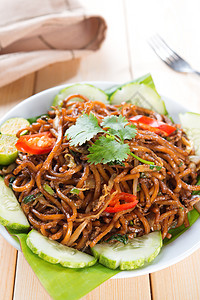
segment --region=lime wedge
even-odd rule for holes
[[[6,121],[1,125],[0,130],[2,134],[15,135],[16,135],[19,130],[25,128],[31,124],[25,119],[23,118],[11,118]],[[25,134],[27,132],[26,130],[22,132],[21,135]]]
[[[0,165],[8,165],[15,161],[18,155],[18,152],[15,146],[16,143],[18,139],[14,136],[3,134],[1,134],[0,137]]]

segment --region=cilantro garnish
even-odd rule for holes
[[[101,163],[105,164],[114,161],[121,161],[126,160],[130,151],[129,146],[128,144],[121,143],[117,141],[112,137],[106,136],[102,136],[98,139],[97,139],[95,143],[88,149],[90,153],[88,156],[89,160],[88,161],[95,164]]]
[[[127,139],[129,140],[136,136],[136,132],[137,134],[136,126],[132,125],[133,124],[129,125],[128,121],[121,115],[117,116],[108,116],[104,118],[101,124],[102,127],[108,128],[107,131],[110,135],[114,135],[114,136],[119,138],[122,142],[123,141]]]
[[[65,135],[70,141],[70,145],[76,146],[81,145],[90,140],[99,133],[103,133],[96,140],[91,147],[88,148],[89,153],[88,157],[88,161],[92,164],[96,164],[100,163],[107,164],[107,163],[114,164],[117,162],[119,164],[128,158],[128,155],[131,155],[138,160],[143,163],[151,165],[154,165],[154,162],[144,160],[132,153],[128,144],[123,141],[134,139],[137,132],[135,125],[129,124],[125,117],[121,115],[117,116],[108,116],[103,119],[100,126],[96,117],[91,113],[89,115],[85,114],[78,118],[75,125],[72,126],[66,130]]]
[[[71,145],[75,146],[84,144],[87,141],[91,140],[94,136],[100,132],[104,132],[102,128],[98,125],[98,121],[96,117],[91,113],[88,115],[84,113],[83,114],[83,115],[77,119],[76,124],[71,126],[71,127],[66,130],[65,135],[69,140],[70,138],[70,145]]]

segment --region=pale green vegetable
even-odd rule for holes
[[[129,83],[119,88],[111,95],[110,99],[110,103],[114,105],[117,104],[121,104],[122,102],[126,102],[155,111],[161,114],[167,114],[166,108],[164,102],[156,91],[149,86],[144,84],[136,83]]]
[[[196,155],[200,155],[200,114],[196,113],[188,112],[187,113],[183,113],[179,114],[179,116],[182,127],[187,135],[190,141],[192,141],[194,145]]]
[[[97,259],[92,256],[72,248],[65,246],[42,235],[38,232],[36,230],[32,230],[28,235],[26,242],[28,246],[32,251],[32,252],[36,254],[41,258],[53,264],[56,264],[60,263],[62,266],[70,268],[82,268],[91,266],[95,264]]]
[[[26,231],[28,230],[30,226],[25,215],[24,214],[13,192],[10,188],[6,186],[2,177],[0,177],[0,196],[1,194],[0,201],[0,223],[3,225],[15,230]]]
[[[109,268],[114,269],[118,268],[118,267],[122,270],[130,270],[135,269],[142,266],[146,263],[151,263],[159,253],[162,246],[162,241],[161,232],[156,231],[151,233],[150,233],[141,237],[136,238],[129,240],[127,244],[124,244],[121,242],[108,243],[108,242],[101,243],[96,245],[91,249],[95,257],[98,258],[99,262]]]
[[[78,94],[85,96],[87,98],[92,101],[100,101],[104,103],[108,103],[108,95],[102,90],[92,85],[88,84],[77,84],[70,86],[63,89],[56,95],[53,101],[52,105],[55,106],[62,107],[63,101],[65,99],[71,95]],[[68,103],[78,101],[82,101],[82,99],[77,97],[78,98],[74,98]]]
[[[2,124],[0,128],[1,133],[4,134],[12,135],[16,135],[18,131],[29,126],[30,125],[29,121],[23,118],[21,118],[15,117],[17,118],[13,118],[9,119]],[[26,130],[22,132],[21,135],[25,134],[27,132]]]
[[[18,155],[18,152],[15,146],[16,143],[18,139],[14,136],[4,134],[0,134],[0,165],[8,165],[14,162]]]

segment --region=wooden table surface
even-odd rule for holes
[[[150,72],[154,79],[158,90],[161,94],[171,98],[189,107],[191,111],[200,112],[200,78],[195,75],[187,74],[179,74],[171,70],[157,58],[148,45],[147,40],[153,33],[157,32],[180,54],[188,60],[196,69],[200,70],[200,59],[199,18],[200,4],[199,0],[171,0],[167,1],[151,0],[134,1],[130,0],[100,0],[83,0],[84,4],[92,11],[102,14],[106,18],[108,25],[107,39],[99,51],[83,59],[51,65],[35,73],[29,75],[15,82],[0,89],[0,115],[2,116],[12,107],[24,99],[40,91],[53,86],[65,83],[80,81],[102,80],[124,82]],[[193,300],[200,299],[200,249],[190,256],[177,264],[152,274],[134,278],[109,280],[83,298],[89,300],[99,299],[110,300],[128,299],[147,300],[151,299],[158,300],[170,299]],[[47,300],[51,299],[41,285],[21,253],[17,251],[0,236],[0,300]]]

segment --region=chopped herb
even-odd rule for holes
[[[125,234],[126,235],[116,234],[112,236],[105,241],[108,242],[112,240],[114,241],[118,241],[124,244],[125,246],[128,242],[128,236]]]
[[[115,161],[107,163],[110,165],[119,165],[125,167],[125,164],[122,162],[118,160]]]
[[[53,196],[55,193],[53,189],[47,184],[45,183],[43,186],[44,190],[48,193]]]
[[[74,194],[79,195],[80,191],[80,190],[76,188],[72,188],[70,191],[70,193]]]
[[[12,183],[14,182],[15,178],[16,177],[10,177],[9,182],[9,187],[12,188]]]
[[[133,226],[134,225],[132,220],[128,223]]]
[[[171,141],[170,137],[166,137],[167,141]]]
[[[141,189],[140,184],[137,184],[137,191],[138,193]]]
[[[145,164],[154,165],[154,162],[148,161],[141,158],[131,152],[130,155],[131,155],[139,161]]]
[[[141,172],[140,175],[141,178],[147,178],[146,174],[143,172]]]
[[[179,207],[179,209],[184,210],[184,208],[183,207]]]
[[[70,149],[69,148],[69,152],[74,156],[76,156],[77,153],[74,151]]]
[[[32,201],[41,196],[43,195],[40,193],[35,194],[37,195],[29,195],[25,197],[22,201],[22,202],[26,204]]]
[[[40,118],[43,120],[47,121],[48,118],[49,120],[49,115],[47,114],[42,114],[44,115],[39,115],[41,116],[33,117],[26,120],[28,120],[30,124],[34,123]]]
[[[178,167],[181,167],[183,164],[183,162],[181,162]]]
[[[161,170],[162,167],[161,166],[151,165],[150,164],[150,169],[153,170],[154,170],[154,167],[157,171]]]

